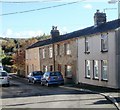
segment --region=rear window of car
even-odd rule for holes
[[[62,74],[59,72],[52,72],[51,71],[50,76],[60,76]]]
[[[43,75],[43,72],[39,71],[37,71],[33,72],[34,77],[36,75]]]
[[[57,73],[53,72],[52,73],[51,71],[50,76],[57,76]]]
[[[7,72],[0,72],[0,76],[7,76]]]

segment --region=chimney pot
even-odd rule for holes
[[[57,26],[52,26],[51,34],[52,38],[52,39],[59,36],[60,34],[59,35],[59,30],[57,30]]]
[[[97,8],[97,13],[99,13],[100,12]]]
[[[101,24],[106,22],[106,13],[100,12],[98,9],[97,11],[94,15],[94,25],[97,26]]]

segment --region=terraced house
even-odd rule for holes
[[[77,58],[77,47],[76,38],[69,38],[69,34],[63,35],[59,35],[59,32],[56,27],[53,26],[52,30],[51,31],[51,39],[43,40],[45,41],[40,41],[30,46],[26,51],[26,76],[30,71],[40,70],[44,72],[49,71],[58,71],[62,72],[66,82],[69,83],[74,83],[76,80],[76,76]]]
[[[57,31],[57,27],[53,27],[51,31],[51,38],[43,41],[40,41],[30,46],[26,49],[26,75],[30,72],[35,70],[48,71],[61,71],[63,75],[66,82],[67,83],[82,83],[101,86],[106,87],[116,88],[120,88],[120,68],[119,70],[120,64],[120,37],[119,33],[120,27],[120,19],[118,19],[111,21],[107,22],[106,15],[107,14],[100,12],[98,9],[97,11],[94,15],[94,25],[90,27],[72,32],[67,34],[61,35],[60,34],[58,29]]]

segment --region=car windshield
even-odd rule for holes
[[[43,72],[39,71],[35,71],[34,73],[33,71],[33,76],[39,75],[43,75]]]
[[[0,72],[0,76],[7,76],[7,72]]]

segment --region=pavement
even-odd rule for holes
[[[120,90],[111,88],[101,87],[89,85],[83,84],[76,84],[78,85],[75,84],[73,85],[65,85],[63,86],[69,88],[70,87],[72,89],[76,89],[87,92],[99,94],[103,96],[108,100],[112,102],[118,110],[120,110]]]
[[[119,89],[114,89],[110,88],[102,87],[95,86],[82,84],[66,84],[62,86],[61,87],[69,89],[79,90],[87,92],[99,94],[103,96],[108,100],[112,102],[117,109],[120,110],[120,89],[118,90]],[[20,77],[15,74],[12,74],[14,77],[19,78],[23,80],[23,79],[26,80],[28,79],[21,77]]]

